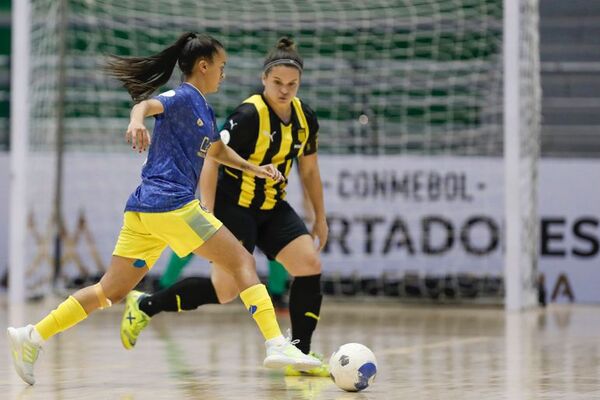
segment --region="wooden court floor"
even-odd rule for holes
[[[142,334],[135,350],[127,351],[121,347],[118,330],[122,305],[95,314],[77,327],[56,337],[48,343],[36,366],[37,385],[28,388],[13,372],[5,334],[0,335],[0,399],[86,400],[97,399],[139,400],[144,399],[299,399],[355,400],[378,399],[462,399],[600,399],[600,307],[559,305],[522,314],[507,315],[501,309],[409,306],[392,303],[336,303],[329,301],[323,307],[321,321],[313,342],[313,348],[329,355],[338,345],[348,342],[360,342],[370,347],[378,357],[379,371],[374,385],[362,393],[347,393],[340,390],[327,378],[286,377],[279,371],[270,371],[261,367],[265,347],[253,322],[240,304],[206,307],[199,311],[157,316]],[[5,297],[0,297],[0,321],[3,331],[10,321],[35,321],[56,304],[56,298],[22,307],[8,307]],[[286,316],[280,316],[282,326],[289,326]]]

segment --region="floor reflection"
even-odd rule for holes
[[[371,347],[378,359],[379,369],[375,384],[366,391],[358,394],[342,392],[328,378],[285,377],[281,372],[262,369],[264,346],[252,321],[239,305],[208,307],[200,311],[176,314],[163,314],[153,319],[150,327],[142,335],[134,351],[126,351],[121,348],[118,329],[122,305],[93,315],[75,329],[64,333],[49,342],[37,365],[37,385],[26,387],[12,370],[5,335],[0,335],[0,346],[4,362],[0,363],[0,398],[57,400],[68,399],[241,399],[333,399],[337,400],[400,399],[585,399],[600,398],[599,370],[600,348],[597,338],[600,327],[600,308],[580,306],[558,305],[521,314],[507,314],[499,308],[440,308],[409,306],[387,303],[328,303],[323,308],[320,325],[313,342],[316,349],[327,356],[342,343],[359,342]],[[9,308],[4,300],[0,309],[0,322],[6,327],[10,321],[34,321],[55,305],[57,301],[50,299],[38,303]],[[282,317],[283,328],[290,324]]]

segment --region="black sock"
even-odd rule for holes
[[[308,354],[310,350],[312,334],[316,327],[318,321],[322,299],[320,278],[321,280],[321,274],[309,276],[297,277],[293,280],[290,289],[289,304],[289,308],[293,340],[300,340],[297,346],[303,353]]]
[[[219,302],[215,289],[210,278],[201,278],[193,277],[184,279],[167,288],[148,296],[142,297],[139,304],[139,309],[151,317],[160,312],[165,311],[172,311],[193,310],[204,304],[218,304]]]

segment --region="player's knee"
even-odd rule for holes
[[[304,276],[317,275],[321,273],[321,261],[317,254],[308,254],[292,263],[286,266],[289,273],[293,276]]]
[[[306,274],[309,275],[313,275],[320,274],[321,272],[321,261],[319,256],[316,253],[314,254],[307,255],[303,261],[304,267],[306,270]]]
[[[256,270],[256,263],[254,258],[251,254],[246,251],[240,254],[236,264],[237,264],[238,268],[245,269],[249,269]]]

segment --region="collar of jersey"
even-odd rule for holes
[[[295,113],[295,108],[292,101],[290,104],[291,109],[290,120],[287,124],[283,122],[283,121],[269,104],[264,94],[260,93],[260,95],[263,101],[267,107],[269,111],[269,113],[275,116],[280,122],[283,126],[287,127],[292,126],[294,119]]]
[[[207,101],[205,97],[201,91],[192,84],[188,82],[183,82],[183,83],[188,85],[195,89],[202,97],[203,98],[206,103]]]

